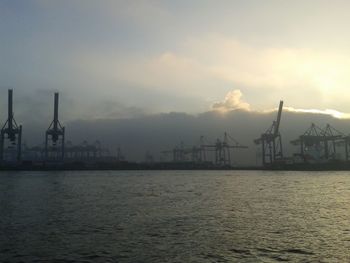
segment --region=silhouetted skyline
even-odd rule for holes
[[[160,160],[162,151],[172,149],[182,143],[186,147],[191,147],[199,144],[200,136],[204,136],[207,141],[213,145],[218,137],[222,139],[224,132],[228,133],[243,145],[250,147],[243,151],[233,150],[232,155],[233,164],[246,165],[252,165],[259,164],[261,159],[260,150],[252,141],[258,137],[267,129],[276,118],[276,110],[267,112],[249,111],[241,109],[224,112],[214,110],[195,115],[183,113],[168,113],[143,115],[138,117],[115,119],[85,119],[69,121],[60,118],[61,123],[66,127],[66,141],[72,141],[76,146],[85,142],[92,144],[97,140],[105,147],[115,153],[120,146],[128,161],[144,161],[146,152],[152,154],[156,161]],[[289,142],[302,134],[314,123],[323,128],[329,123],[346,135],[350,133],[349,120],[336,118],[327,114],[295,112],[286,110],[283,114],[280,128],[284,149],[284,156],[289,157],[299,151],[299,147],[294,146]],[[26,119],[16,118],[19,123],[23,124],[23,141],[27,146],[43,145],[46,131],[50,118],[33,121]],[[50,116],[53,112],[52,107],[46,109]],[[341,155],[344,151],[339,151]]]
[[[141,160],[148,150],[156,156],[162,150],[171,148],[183,141],[186,145],[194,145],[201,134],[213,141],[225,132],[232,133],[237,140],[250,147],[248,151],[239,155],[243,163],[254,163],[255,148],[251,142],[269,127],[274,119],[276,101],[285,100],[285,115],[282,119],[281,130],[286,152],[290,151],[289,139],[293,139],[314,122],[323,128],[329,121],[346,134],[350,132],[347,127],[350,109],[348,90],[350,82],[349,63],[347,59],[350,39],[347,32],[349,2],[338,0],[331,3],[323,0],[297,1],[289,2],[272,0],[264,1],[167,1],[47,1],[35,0],[27,1],[0,1],[0,28],[1,36],[0,56],[5,63],[0,64],[0,91],[4,96],[0,103],[0,121],[4,122],[7,118],[6,91],[10,88],[16,91],[14,115],[17,121],[23,125],[23,141],[31,145],[43,143],[43,134],[52,119],[52,94],[60,91],[60,120],[67,129],[67,139],[79,143],[85,140],[92,142],[97,139],[115,149],[120,145],[130,160]]]

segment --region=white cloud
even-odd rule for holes
[[[243,95],[240,89],[229,91],[223,100],[219,102],[217,102],[212,105],[212,109],[216,111],[226,112],[236,110],[253,111],[257,113],[270,113],[278,110],[278,108],[271,109],[257,110],[252,109],[251,105],[243,100],[242,99]],[[291,107],[287,106],[288,107],[283,107],[283,110],[288,112],[301,113],[319,114],[324,115],[328,115],[338,119],[350,119],[350,113],[341,112],[333,109],[327,109],[323,110],[317,109],[303,109]]]
[[[213,102],[228,92],[228,88],[233,85],[238,87],[250,95],[250,102],[258,111],[262,111],[283,98],[288,104],[298,108],[338,108],[344,111],[350,111],[348,104],[349,96],[347,91],[350,84],[350,60],[343,54],[335,52],[331,53],[299,48],[266,47],[249,46],[235,39],[217,35],[209,35],[201,37],[193,37],[182,42],[176,43],[166,51],[146,55],[116,53],[111,55],[102,51],[77,54],[74,59],[84,74],[102,84],[108,82],[110,87],[115,87],[122,83],[144,89],[163,93],[178,94],[185,97],[203,101],[202,106],[209,101]],[[179,109],[192,107],[183,105],[179,100]],[[105,92],[113,92],[113,89]]]
[[[211,74],[217,78],[250,90],[257,95],[252,100],[252,104],[265,103],[270,104],[272,100],[277,100],[281,97],[300,107],[307,105],[313,107],[332,107],[339,106],[339,102],[346,107],[346,101],[350,99],[347,91],[350,84],[350,62],[348,55],[336,50],[330,52],[326,50],[314,50],[305,48],[252,46],[241,42],[236,39],[218,35],[211,35],[200,38],[189,38],[183,46],[183,53],[206,67]]]
[[[214,103],[211,107],[215,110],[224,111],[237,110],[241,110],[250,111],[250,105],[246,102],[241,100],[242,95],[241,91],[237,89],[237,90],[230,91],[226,96],[223,101]]]
[[[320,110],[318,109],[296,109],[292,107],[284,107],[284,111],[285,110],[289,112],[304,113],[310,113],[317,114],[328,115],[338,119],[350,119],[350,113],[339,112],[339,111],[331,109]]]

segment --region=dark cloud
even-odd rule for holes
[[[224,114],[212,111],[196,115],[192,115],[184,113],[169,113],[150,115],[141,115],[137,117],[118,119],[111,119],[79,120],[63,122],[67,130],[67,138],[75,143],[80,143],[85,140],[92,142],[99,140],[107,147],[115,151],[119,144],[129,160],[143,161],[146,151],[151,152],[159,160],[161,150],[169,150],[183,142],[185,146],[191,146],[199,142],[199,138],[202,134],[210,142],[214,142],[216,138],[223,136],[224,132],[228,132],[233,137],[242,144],[249,146],[249,149],[233,151],[233,156],[236,164],[256,164],[257,148],[252,141],[256,138],[270,126],[277,112],[264,113],[235,110]],[[282,117],[281,130],[286,155],[290,155],[297,149],[288,142],[294,139],[308,128],[312,122],[323,128],[328,123],[347,135],[350,131],[349,120],[336,119],[327,115],[306,113],[284,112]],[[44,137],[44,131],[50,122],[26,122],[24,126],[24,137],[27,142],[32,144],[42,142]]]

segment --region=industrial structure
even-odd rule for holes
[[[62,127],[62,126],[58,118],[59,93],[55,93],[54,96],[54,116],[53,120],[50,125],[45,134],[45,160],[48,161],[63,161],[65,152],[65,127]]]
[[[191,149],[187,148],[185,150],[183,142],[181,142],[180,145],[176,146],[171,150],[165,150],[161,152],[163,155],[168,156],[170,153],[172,156],[172,161],[175,163],[187,162],[187,157],[186,155],[191,152]],[[164,158],[167,159],[167,158],[168,157]]]
[[[83,163],[90,164],[99,162],[114,161],[122,161],[122,159],[114,156],[111,153],[107,148],[102,147],[100,142],[98,140],[91,144],[86,140],[81,143],[76,145],[75,145],[70,141],[65,141],[64,152],[64,157],[62,160],[60,148],[62,149],[60,145],[58,150],[54,148],[49,149],[49,157],[47,158],[45,145],[40,145],[32,147],[25,147],[23,152],[26,157],[25,159],[26,161],[43,162],[47,164],[51,163]]]
[[[231,154],[232,149],[244,149],[249,148],[240,144],[227,133],[225,131],[223,139],[218,138],[214,144],[208,143],[202,135],[200,138],[199,144],[191,147],[185,147],[182,141],[179,146],[174,147],[172,150],[162,151],[163,154],[172,154],[172,162],[177,163],[190,162],[194,164],[206,164],[210,163],[216,167],[229,167],[232,165]],[[212,152],[214,156],[214,160],[210,160],[206,157]]]
[[[212,143],[207,141],[204,136],[200,136],[196,144],[186,147],[183,142],[170,150],[162,151],[161,161],[157,162],[151,153],[147,152],[143,163],[128,163],[119,145],[114,155],[97,140],[93,144],[85,140],[79,144],[74,145],[71,141],[66,141],[65,127],[61,125],[58,115],[59,99],[59,94],[54,92],[54,110],[53,119],[45,133],[45,139],[42,144],[29,148],[26,143],[22,143],[22,125],[17,124],[14,117],[13,102],[13,90],[9,88],[8,93],[7,119],[1,129],[0,146],[0,169],[23,167],[39,167],[39,169],[72,169],[88,168],[117,169],[224,169],[234,169],[236,160],[232,150],[249,148],[242,145],[226,132]],[[329,124],[322,128],[313,123],[306,131],[290,142],[293,145],[299,147],[292,157],[285,158],[283,154],[282,137],[279,129],[283,110],[283,101],[280,101],[277,113],[277,117],[269,128],[256,139],[254,143],[261,146],[263,169],[343,169],[350,170],[350,135],[346,135]]]
[[[262,162],[264,166],[274,165],[275,163],[283,161],[283,157],[282,138],[279,130],[282,113],[283,105],[283,101],[280,101],[278,111],[277,118],[266,132],[262,134],[258,139],[254,140],[255,144],[261,145],[262,149]]]
[[[14,118],[13,105],[13,90],[9,88],[8,93],[8,115],[7,120],[3,126],[1,130],[0,147],[0,161],[2,162],[7,161],[12,162],[21,160],[22,132],[22,125],[17,125],[17,124]]]
[[[209,151],[214,151],[215,161],[215,165],[218,166],[230,166],[232,165],[231,154],[231,150],[234,149],[245,149],[249,147],[245,146],[244,146],[240,144],[226,132],[224,134],[224,138],[222,139],[218,138],[215,143],[215,144],[204,145],[205,148],[208,148]]]
[[[14,117],[13,104],[13,89],[8,89],[8,114],[6,122],[1,128],[0,147],[0,166],[15,165],[19,165],[31,163],[37,165],[47,165],[55,163],[65,164],[77,162],[86,163],[109,162],[120,162],[125,161],[119,147],[116,158],[113,156],[108,149],[102,147],[100,142],[97,141],[93,144],[89,144],[86,140],[80,145],[74,145],[70,142],[65,142],[65,128],[61,124],[58,117],[59,96],[58,92],[54,94],[54,112],[52,121],[45,133],[45,140],[43,144],[32,147],[28,147],[26,143],[22,143],[22,125],[17,124]]]
[[[346,135],[348,136],[343,136],[343,144],[345,152],[345,159],[348,163],[350,156],[350,135]]]
[[[342,133],[330,125],[328,123],[324,129],[322,129],[313,123],[312,123],[310,127],[301,135],[296,139],[291,141],[292,145],[300,146],[300,153],[293,154],[296,157],[300,157],[301,161],[305,163],[326,162],[330,160],[336,160],[337,146],[338,145],[345,141],[345,155],[348,156],[347,140]],[[348,159],[348,157],[345,158]]]
[[[92,144],[88,143],[88,141],[84,140],[81,144],[77,145],[73,145],[72,141],[67,141],[65,148],[65,156],[64,160],[67,162],[81,162],[90,163],[102,161],[114,160],[117,158],[112,158],[110,151],[107,149],[102,147],[101,143],[98,139]]]
[[[145,154],[145,163],[149,164],[153,164],[155,160],[154,161],[154,157],[148,150]]]

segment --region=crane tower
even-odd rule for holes
[[[22,160],[21,159],[21,151],[22,129],[22,125],[17,125],[17,124],[14,118],[13,107],[13,90],[9,88],[8,93],[8,116],[7,120],[1,130],[0,149],[0,161],[3,161],[4,159],[5,148],[8,147],[7,150],[8,149],[12,148],[15,152],[16,155],[15,158],[18,161]]]
[[[277,118],[266,132],[262,134],[261,135],[258,139],[254,140],[255,144],[259,145],[260,143],[262,146],[262,161],[264,166],[269,165],[271,165],[277,161],[283,159],[283,154],[281,134],[280,135],[279,129],[282,113],[283,105],[283,101],[280,101],[278,111]]]
[[[58,111],[59,97],[59,93],[55,93],[54,96],[54,118],[50,125],[45,134],[45,159],[48,160],[63,160],[64,156],[65,138],[65,127],[62,127],[62,126],[58,119]]]

